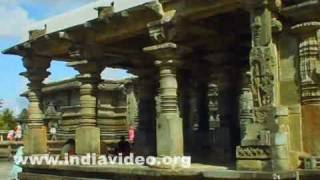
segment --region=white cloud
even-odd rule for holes
[[[113,80],[119,80],[131,77],[133,77],[133,75],[129,74],[126,70],[122,69],[108,68],[106,68],[101,74],[102,79]]]
[[[0,33],[0,37],[4,37],[9,38],[7,37],[12,37],[16,38],[21,36],[23,32],[25,27],[34,22],[34,20],[28,16],[28,12],[24,9],[22,7],[18,6],[18,2],[13,0],[0,0],[0,26],[1,28]]]
[[[0,38],[6,37],[7,38],[21,38],[25,34],[25,30],[32,24],[35,23],[35,19],[30,16],[27,10],[23,8],[23,5],[34,5],[42,7],[47,7],[48,9],[46,12],[48,16],[55,15],[63,12],[80,6],[87,3],[97,1],[95,0],[67,0],[69,1],[63,0],[26,0],[0,0],[0,28],[1,26],[0,34]]]

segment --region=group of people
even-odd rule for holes
[[[22,129],[21,125],[17,125],[17,127],[13,130],[9,130],[8,134],[7,135],[7,140],[10,141],[21,141],[22,139]]]

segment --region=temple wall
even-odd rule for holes
[[[101,84],[104,86],[99,89],[98,98],[98,118],[97,123],[101,130],[101,138],[104,140],[110,140],[115,141],[119,139],[121,135],[127,135],[128,126],[133,120],[127,118],[127,108],[128,100],[136,100],[131,98],[128,99],[125,90],[117,87],[121,85],[121,82],[106,82]],[[75,129],[79,124],[80,112],[79,92],[79,88],[74,87],[66,90],[61,90],[57,89],[53,91],[46,92],[43,98],[42,102],[45,110],[51,102],[53,104],[58,112],[61,112],[61,119],[62,119],[59,123],[58,132],[60,138],[65,139],[72,138],[74,137]]]
[[[79,91],[75,90],[72,90],[69,95],[72,97],[69,97],[71,101],[70,100],[70,105],[79,105],[80,104],[79,99]]]

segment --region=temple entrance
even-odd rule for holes
[[[193,27],[207,32],[203,37],[199,36],[196,43],[193,38],[183,42],[187,45],[193,47],[193,54],[183,67],[177,73],[178,85],[179,107],[181,116],[184,120],[184,146],[186,155],[191,155],[193,162],[226,166],[231,167],[235,166],[235,156],[236,146],[240,145],[239,108],[239,96],[245,80],[245,72],[249,70],[249,55],[251,44],[251,39],[249,17],[249,13],[242,11],[234,11],[236,12],[221,15],[213,18],[208,18],[197,22]],[[236,20],[231,23],[224,23],[232,19]]]

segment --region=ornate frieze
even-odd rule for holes
[[[275,61],[272,52],[271,47],[270,47],[256,46],[258,47],[253,47],[251,52],[250,55],[250,61],[252,77],[252,84],[253,88],[252,88],[254,96],[255,104],[256,106],[260,107],[271,104],[274,102],[274,78],[275,80],[274,73]]]
[[[236,155],[237,159],[249,159],[262,160],[266,160],[271,159],[271,148],[268,146],[244,146],[242,147],[237,147],[236,151]]]

